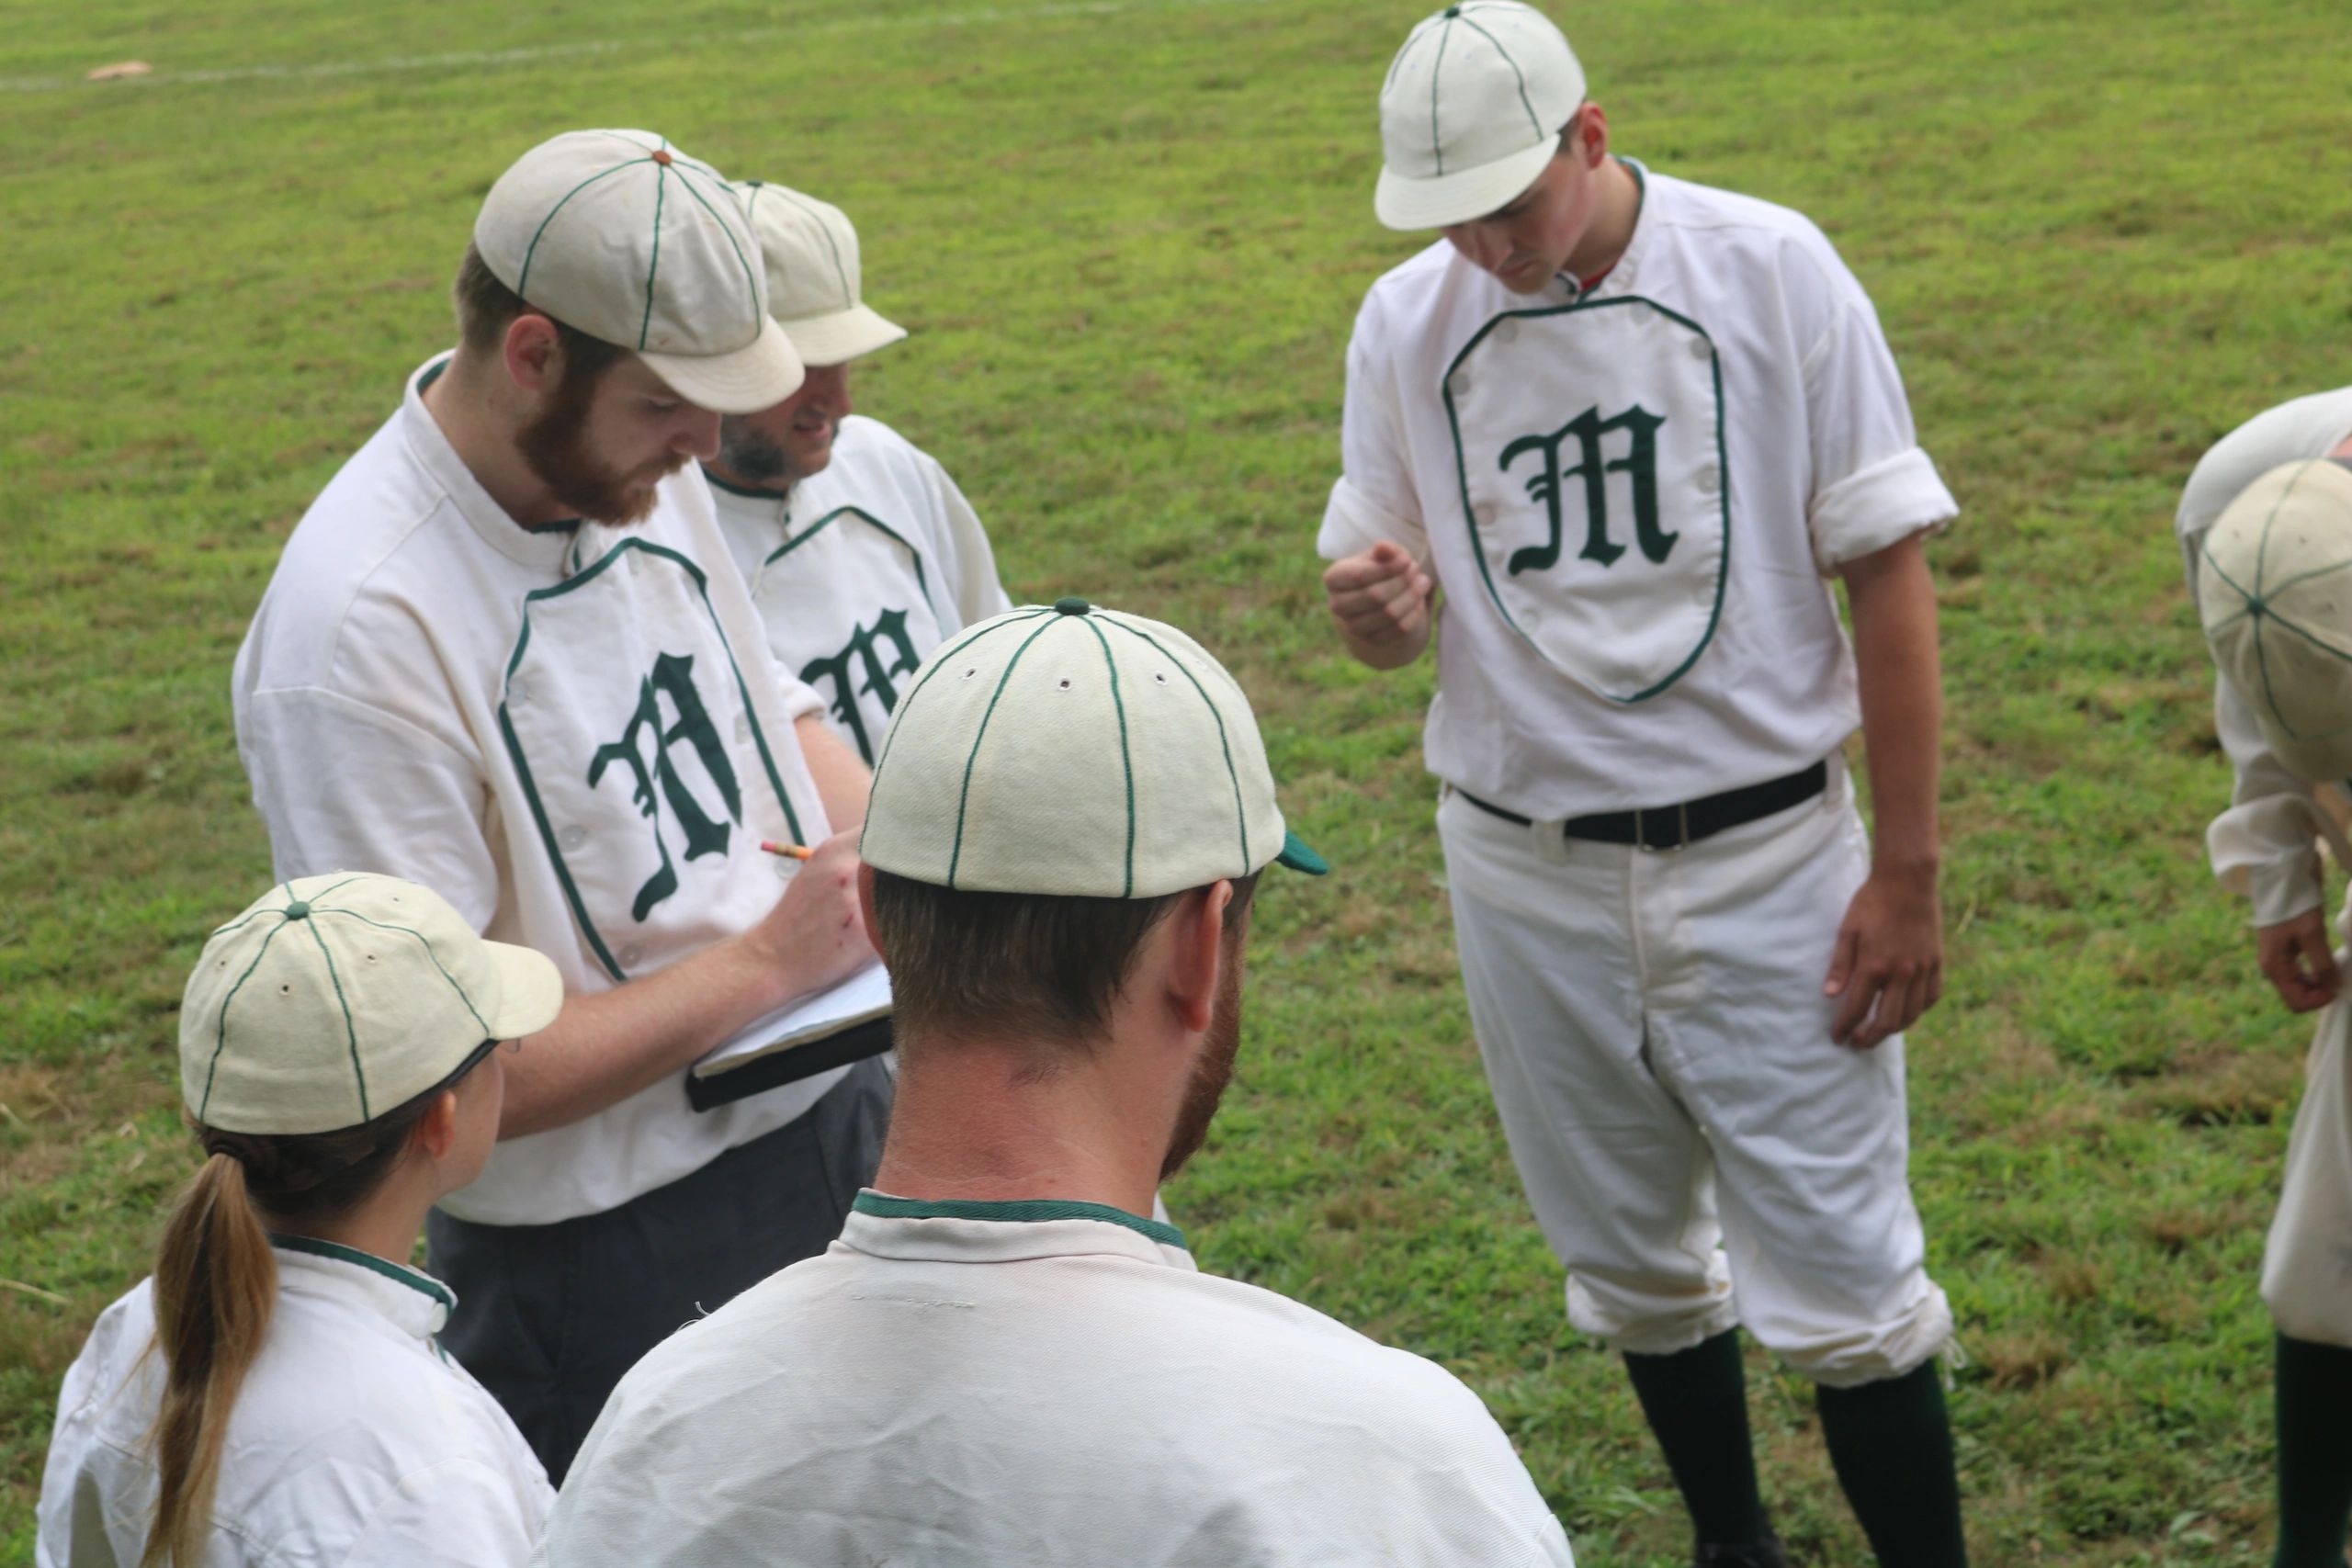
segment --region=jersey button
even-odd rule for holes
[[[1703,338],[1695,338],[1690,341],[1690,352],[1692,357],[1699,360],[1707,360],[1713,357],[1713,351],[1712,345]]]
[[[559,843],[565,851],[577,851],[585,843],[587,833],[584,828],[573,824],[563,829],[558,835]]]

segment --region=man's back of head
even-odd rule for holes
[[[865,919],[892,971],[902,1067],[883,1168],[828,1257],[785,1271],[656,1350],[622,1385],[585,1450],[543,1551],[549,1563],[730,1561],[787,1540],[806,1561],[1239,1563],[1363,1562],[1565,1563],[1566,1540],[1477,1398],[1444,1372],[1271,1292],[1198,1271],[1179,1231],[1148,1216],[1156,1185],[1201,1144],[1239,1039],[1242,947],[1258,874],[1271,862],[1319,873],[1322,862],[1285,830],[1248,700],[1216,660],[1175,628],[1067,599],[984,621],[934,653],[899,705],[883,742],[863,842]],[[684,1516],[645,1503],[666,1494],[718,1499]]]

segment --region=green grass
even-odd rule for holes
[[[1323,625],[1311,539],[1335,463],[1340,354],[1363,288],[1415,245],[1373,221],[1373,90],[1412,12],[1334,4],[680,4],[655,14],[605,0],[495,13],[429,0],[334,9],[262,0],[220,11],[95,0],[0,40],[0,1560],[24,1560],[56,1383],[96,1312],[142,1272],[158,1204],[190,1165],[175,1105],[174,1008],[200,938],[268,876],[230,729],[227,668],[288,527],[449,332],[445,289],[482,191],[527,144],[579,124],[650,125],[736,175],[787,181],[842,203],[861,224],[871,298],[916,335],[860,369],[859,400],[943,458],[987,517],[1016,599],[1078,592],[1194,629],[1252,690],[1297,825],[1341,867],[1330,882],[1267,890],[1241,1079],[1208,1152],[1169,1194],[1207,1268],[1256,1280],[1449,1363],[1487,1397],[1592,1568],[1684,1561],[1679,1510],[1615,1362],[1565,1326],[1559,1280],[1502,1153],[1456,983],[1418,734],[1430,670],[1379,678],[1345,661]],[[2337,10],[2313,3],[1884,6],[1629,2],[1568,17],[1622,147],[1668,171],[1794,205],[1821,221],[1873,294],[1964,519],[1937,549],[1947,668],[1949,993],[1912,1040],[1916,1190],[1971,1353],[1952,1401],[1979,1562],[2105,1564],[2267,1561],[2268,1326],[2253,1287],[2308,1026],[2284,1017],[2253,973],[2249,933],[2202,868],[2199,830],[2228,789],[2167,518],[2187,468],[2220,433],[2277,400],[2346,380],[2352,152],[2342,134]],[[1861,1562],[1801,1382],[1757,1359],[1752,1398],[1772,1503],[1804,1562]],[[146,82],[84,85],[86,67],[136,55],[159,68]],[[503,61],[339,69],[468,51],[518,51]]]

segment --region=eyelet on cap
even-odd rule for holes
[[[1088,601],[1081,597],[1074,596],[1066,596],[1057,600],[1053,607],[1057,613],[1066,615],[1084,615],[1092,609]]]

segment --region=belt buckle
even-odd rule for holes
[[[1675,815],[1676,826],[1674,842],[1656,846],[1649,842],[1645,822],[1649,816],[1669,808],[1656,808],[1655,812],[1634,807],[1635,847],[1645,853],[1661,853],[1676,852],[1687,847],[1690,840],[1688,818],[1688,802],[1684,801],[1670,808]]]

